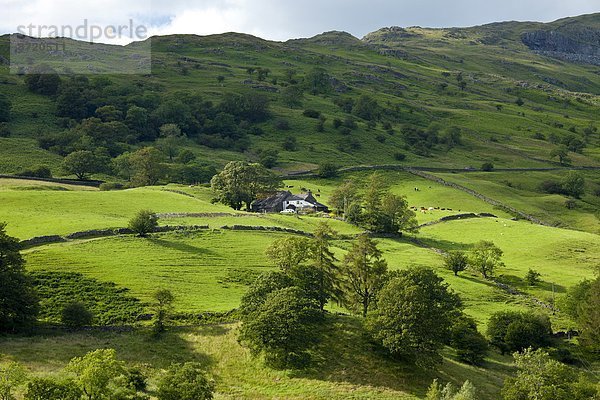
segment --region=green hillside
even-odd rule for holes
[[[44,65],[27,66],[21,74],[9,75],[10,36],[0,36],[0,239],[11,242],[3,232],[21,242],[25,272],[40,295],[40,312],[33,332],[15,334],[0,325],[0,381],[9,362],[22,363],[31,377],[72,378],[74,374],[61,372],[71,359],[96,349],[113,348],[127,367],[135,367],[149,377],[144,399],[157,399],[162,376],[172,363],[196,361],[215,383],[215,399],[423,399],[434,379],[459,386],[468,380],[477,388],[477,400],[500,399],[503,385],[517,370],[513,357],[495,342],[479,365],[468,364],[450,339],[444,338],[440,363],[426,369],[390,352],[384,343],[374,337],[371,317],[381,310],[372,304],[366,321],[341,298],[330,299],[314,332],[319,336],[308,352],[312,360],[306,368],[277,370],[262,355],[253,354],[239,336],[247,324],[241,303],[261,275],[279,270],[266,248],[279,239],[306,239],[314,247],[325,222],[336,232],[329,243],[336,276],[362,234],[372,237],[387,264],[386,285],[414,269],[434,271],[462,301],[462,311],[489,342],[495,339],[485,332],[500,311],[531,312],[552,323],[545,345],[552,358],[573,366],[573,377],[581,375],[580,400],[586,383],[596,389],[600,367],[597,349],[588,345],[590,326],[584,326],[582,313],[597,311],[583,281],[597,279],[600,243],[600,13],[548,23],[506,22],[468,28],[389,27],[358,38],[344,32],[327,32],[311,38],[276,42],[236,33],[207,36],[181,35],[158,37],[123,47],[97,46],[66,40],[67,54],[44,53]],[[330,213],[289,214],[241,212],[217,201],[209,180],[231,161],[258,162],[282,179],[281,187],[294,193],[310,192],[330,208]],[[370,206],[377,218],[403,200],[419,229],[376,230],[365,217]],[[136,60],[145,46],[152,45],[151,75],[105,74],[124,57]],[[482,274],[472,260],[481,241],[491,241],[503,254],[491,277]],[[157,289],[167,290],[175,296],[166,332],[156,335]],[[155,212],[157,225],[147,237],[126,228],[141,209]],[[69,326],[62,312],[74,302],[96,314],[82,327]],[[341,211],[333,204],[343,185],[353,186],[364,198]],[[445,257],[456,252],[467,255],[470,267],[455,274],[445,264]],[[287,266],[285,279],[312,279]],[[516,335],[525,341],[543,333],[539,330]],[[385,199],[376,206],[365,204],[368,197]],[[16,389],[18,400],[24,399],[25,384]],[[370,193],[370,182],[382,184]],[[308,257],[318,250],[306,247]]]

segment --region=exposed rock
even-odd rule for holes
[[[577,29],[570,29],[567,33],[560,30],[543,30],[528,32],[524,33],[521,38],[524,44],[539,54],[572,62],[576,62],[600,65],[600,30],[595,29],[588,27]]]

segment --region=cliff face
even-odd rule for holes
[[[537,53],[543,55],[561,59],[572,62],[576,62],[600,65],[600,30],[588,27],[582,27],[579,29],[572,28],[565,32],[558,30],[542,30],[527,32],[523,33],[521,38],[524,44]]]

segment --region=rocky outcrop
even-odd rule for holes
[[[600,65],[600,30],[589,27],[583,27],[578,29],[571,29],[567,31],[557,30],[542,30],[527,32],[524,33],[521,38],[524,44],[532,50],[539,54],[572,62],[586,63],[596,65]]]

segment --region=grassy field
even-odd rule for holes
[[[448,174],[435,174],[446,180],[468,187],[520,210],[535,216],[548,223],[558,226],[600,234],[600,197],[592,195],[592,192],[600,182],[600,174],[596,172],[581,172],[586,180],[586,193],[581,200],[577,200],[575,209],[566,209],[565,204],[566,197],[560,195],[541,193],[539,187],[542,182],[549,180],[560,181],[564,176],[566,172],[539,172],[532,171],[525,173],[494,172],[490,173]]]
[[[261,360],[253,357],[237,341],[235,324],[175,329],[159,341],[150,339],[148,332],[136,331],[125,333],[51,333],[30,338],[0,339],[4,361],[11,360],[23,363],[35,374],[48,375],[63,367],[69,359],[97,348],[116,348],[119,357],[131,365],[142,365],[144,370],[153,373],[169,366],[171,362],[197,361],[206,366],[217,385],[216,399],[402,399],[421,399],[434,378],[459,384],[468,378],[479,388],[482,398],[495,399],[503,380],[512,370],[510,357],[491,356],[483,368],[470,367],[458,362],[450,350],[445,352],[445,360],[437,372],[425,372],[392,360],[379,352],[367,341],[357,320],[350,318],[332,317],[333,321],[330,328],[324,329],[324,338],[313,353],[316,363],[315,367],[302,372],[276,371],[265,367]],[[155,381],[151,380],[149,389],[153,389]]]

